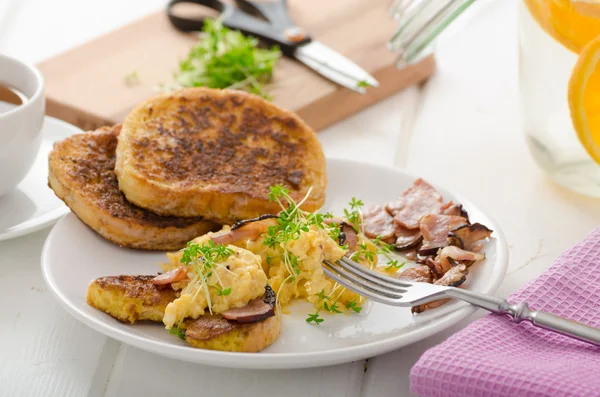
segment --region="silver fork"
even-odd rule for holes
[[[547,312],[530,310],[527,303],[510,304],[506,300],[493,296],[458,288],[417,282],[411,282],[392,278],[368,269],[345,257],[335,262],[327,261],[323,262],[323,269],[326,275],[348,289],[374,301],[393,306],[409,307],[428,303],[438,299],[451,298],[459,299],[481,308],[500,315],[508,315],[517,323],[527,320],[535,326],[599,346],[600,346],[600,329],[560,317]]]

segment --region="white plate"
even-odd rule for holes
[[[79,128],[46,115],[42,129],[43,134],[40,149],[33,165],[29,172],[15,190],[0,198],[0,241],[24,235],[42,229],[70,211],[48,186],[48,155],[52,148],[53,143],[81,131]]]
[[[86,290],[89,282],[100,276],[126,274],[155,274],[159,269],[158,264],[166,260],[164,254],[123,249],[101,238],[71,214],[62,219],[49,234],[42,255],[42,270],[49,287],[68,311],[87,325],[122,342],[160,355],[191,362],[228,367],[264,369],[313,367],[341,363],[374,356],[393,350],[429,336],[442,330],[471,314],[476,309],[461,302],[451,302],[439,308],[417,315],[412,315],[409,308],[398,308],[371,303],[358,315],[325,315],[325,322],[318,326],[305,323],[306,314],[312,311],[308,303],[298,302],[290,306],[291,313],[283,316],[283,329],[280,337],[273,345],[258,353],[234,353],[194,349],[156,324],[125,325],[86,304]],[[328,159],[327,202],[323,210],[340,213],[352,197],[361,198],[366,204],[382,203],[395,198],[416,179],[400,170],[343,160]],[[493,237],[485,246],[486,260],[471,267],[465,288],[485,293],[493,293],[503,280],[507,266],[507,245],[497,224],[468,201],[439,188],[445,199],[462,203],[470,214],[471,220],[483,223],[494,230]]]

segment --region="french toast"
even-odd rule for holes
[[[133,248],[153,250],[176,250],[182,248],[191,239],[215,229],[217,224],[200,218],[184,218],[160,216],[129,203],[119,190],[116,176],[114,172],[115,153],[120,126],[102,128],[95,131],[75,135],[55,144],[49,156],[49,185],[60,199],[64,201],[78,217],[92,229],[105,238],[121,246]]]
[[[191,88],[157,96],[138,106],[125,118],[117,147],[116,172],[121,190],[130,202],[161,215],[188,217],[202,216],[219,223],[228,223],[280,211],[279,205],[268,200],[269,187],[279,184],[289,187],[291,197],[299,202],[312,187],[311,193],[301,207],[308,211],[315,211],[324,204],[326,181],[325,158],[315,132],[293,113],[281,109],[257,96],[238,91]]]
[[[134,323],[138,321],[150,321],[162,323],[163,317],[167,304],[176,298],[176,292],[168,286],[157,286],[152,283],[153,275],[125,276],[127,275],[101,277],[92,281],[88,287],[87,302],[93,307],[106,313],[123,322]],[[184,321],[181,325],[185,339],[191,346],[205,349],[240,352],[257,352],[272,344],[278,338],[281,328],[281,317],[276,315],[250,323],[242,323],[226,320],[222,315],[206,315],[194,320]]]

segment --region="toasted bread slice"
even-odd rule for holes
[[[198,218],[163,217],[129,203],[118,189],[118,182],[114,172],[115,154],[120,125],[109,128],[102,128],[96,131],[75,135],[55,144],[49,156],[49,185],[58,197],[62,199],[81,220],[98,233],[107,239],[125,247],[155,250],[176,250],[182,248],[188,241],[218,227],[215,223]]]
[[[228,223],[269,213],[277,213],[280,209],[277,204],[268,201],[269,186],[281,184],[289,188],[293,198],[300,201],[312,186],[311,194],[302,207],[309,211],[317,210],[324,203],[326,182],[325,160],[321,146],[313,130],[294,114],[281,109],[257,96],[238,91],[195,88],[157,96],[135,108],[124,121],[118,144],[116,170],[120,188],[130,202],[159,214],[185,217],[202,216],[220,223]]]
[[[176,292],[170,287],[159,288],[150,282],[156,275],[146,275],[134,276],[123,275],[102,277],[91,282],[88,288],[87,300],[88,304],[123,322],[149,321],[162,322],[166,306],[177,298]]]
[[[189,323],[185,331],[185,340],[193,347],[205,349],[238,352],[257,352],[272,344],[279,336],[281,329],[281,317],[276,315],[257,322],[244,324],[236,323],[225,319],[221,316],[203,316]]]
[[[88,288],[87,301],[89,305],[104,312],[121,321],[131,323],[147,320],[161,323],[167,304],[176,298],[176,292],[167,286],[157,287],[151,281],[155,276],[150,275],[132,276],[123,275],[102,277],[92,281]],[[185,334],[185,339],[192,347],[215,350],[242,352],[257,352],[272,344],[278,338],[281,328],[281,317],[277,315],[258,321],[250,323],[238,323],[234,321],[229,321],[218,315],[212,316],[203,316],[198,319],[187,321],[182,324]]]

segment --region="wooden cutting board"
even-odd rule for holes
[[[86,130],[121,122],[133,106],[156,93],[156,86],[162,83],[170,83],[179,61],[199,38],[196,33],[180,33],[171,26],[164,12],[160,11],[44,62],[38,66],[46,78],[47,114],[64,120]],[[316,130],[322,129],[410,85],[424,80],[434,72],[435,64],[432,57],[406,69],[398,70],[394,64],[395,56],[387,50],[386,43],[395,30],[396,24],[388,15],[389,0],[289,0],[290,13],[297,24],[307,29],[313,37],[351,59],[371,73],[380,83],[379,88],[370,88],[362,95],[332,83],[298,62],[285,58],[280,59],[270,91],[277,105],[296,112]],[[135,71],[141,83],[128,87],[124,78]],[[198,12],[197,8],[189,12]]]

